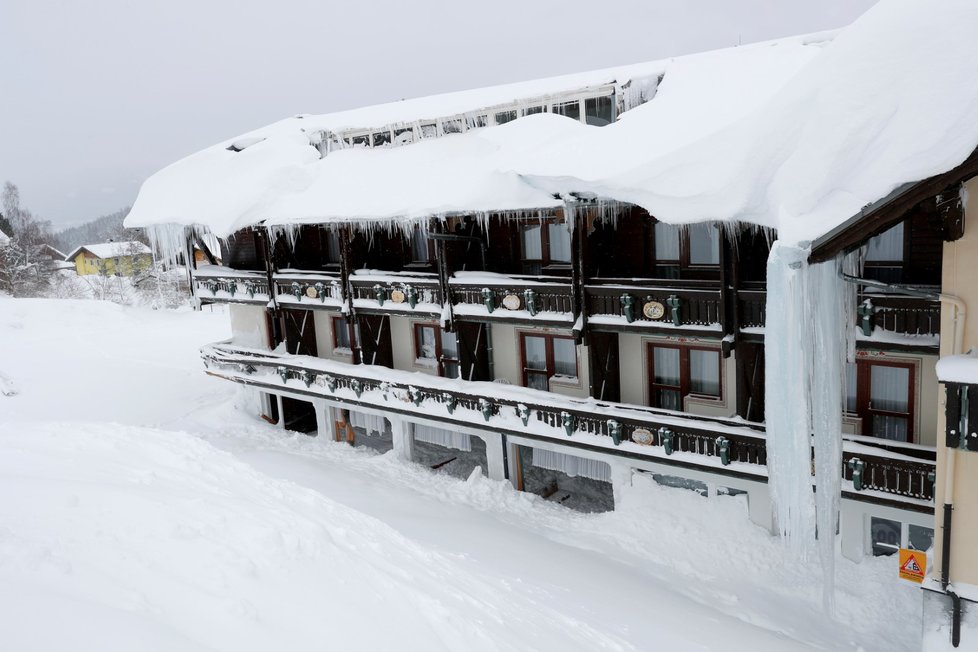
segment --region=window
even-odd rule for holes
[[[576,100],[572,101],[553,105],[553,112],[556,114],[565,116],[577,121],[580,121],[580,105],[579,101]]]
[[[903,523],[894,520],[872,516],[870,520],[870,548],[873,556],[885,556],[894,554],[902,547],[914,550],[925,551],[933,545],[934,530],[928,527]]]
[[[533,274],[541,274],[547,267],[568,267],[571,262],[571,236],[567,223],[550,223],[546,224],[527,226],[522,229],[522,248],[524,273]]]
[[[333,343],[334,353],[348,354],[352,351],[351,347],[349,329],[348,324],[344,318],[340,317],[332,317],[331,322],[333,334]]]
[[[418,225],[413,232],[411,238],[411,252],[410,256],[412,264],[428,264],[430,260],[431,255],[427,233],[428,232]]]
[[[532,106],[534,107],[529,107],[523,110],[523,115],[526,116],[546,112],[546,107],[542,106]]]
[[[585,99],[585,120],[588,125],[597,126],[604,126],[613,122],[613,99],[611,96]]]
[[[441,376],[452,378],[458,378],[460,370],[457,337],[454,333],[444,331],[436,325],[422,324],[415,324],[415,342],[416,364],[436,369]]]
[[[657,275],[666,278],[679,278],[683,269],[707,269],[718,268],[720,260],[720,231],[714,225],[707,223],[694,224],[683,227],[656,222],[653,231],[653,246]]]
[[[500,112],[495,113],[495,121],[496,125],[501,125],[517,119],[517,113],[514,109],[513,110]]]
[[[342,254],[339,233],[333,230],[328,230],[325,234],[326,245],[325,248],[327,265],[333,266],[342,264]]]
[[[451,120],[445,120],[441,122],[442,130],[442,134],[445,135],[458,133],[462,133],[463,129],[462,119],[453,119]]]
[[[865,258],[865,277],[885,282],[897,283],[901,282],[906,243],[904,223],[902,222],[882,233],[872,238],[867,242]]]
[[[721,371],[721,359],[719,350],[705,347],[695,347],[667,344],[649,344],[649,364],[650,368],[649,403],[652,407],[681,411],[684,409],[684,398],[689,395],[720,398],[722,394]]]
[[[521,338],[521,345],[523,365],[523,384],[527,387],[548,391],[551,377],[556,377],[577,383],[578,370],[576,346],[572,338],[564,336],[522,333]]]
[[[391,131],[384,131],[372,134],[372,143],[373,147],[381,147],[390,145],[391,141]]]
[[[872,360],[860,360],[853,364],[847,365],[845,406],[848,413],[857,415],[862,421],[861,434],[896,441],[913,442],[915,415],[914,411],[915,367],[914,363]]]

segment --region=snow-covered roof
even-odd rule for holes
[[[939,359],[936,366],[936,372],[940,382],[978,384],[978,351],[972,350],[964,354],[945,356]]]
[[[0,231],[0,246],[6,245],[9,244],[10,240],[9,236],[7,236],[1,229]]]
[[[152,252],[148,246],[138,241],[122,241],[85,245],[79,246],[66,257],[66,261],[73,261],[82,250],[87,251],[96,257],[101,259],[105,259],[145,254],[151,254]]]
[[[903,183],[917,181],[954,168],[978,146],[978,86],[960,82],[978,74],[978,43],[969,36],[978,24],[978,5],[968,0],[947,0],[938,11],[916,0],[884,0],[839,34],[796,37],[615,69],[426,98],[322,116],[291,118],[207,149],[159,171],[145,183],[126,222],[130,226],[201,223],[220,236],[254,223],[279,224],[341,220],[390,220],[467,212],[546,208],[561,204],[554,196],[581,191],[641,206],[664,221],[738,220],[778,228],[781,239],[799,243],[820,236]],[[607,84],[623,90],[631,80],[659,79],[654,96],[607,127],[593,127],[553,114],[532,115],[513,122],[393,148],[344,149],[321,156],[312,133],[423,120]]]

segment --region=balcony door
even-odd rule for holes
[[[916,368],[912,363],[870,360],[859,360],[855,365],[849,364],[847,371],[847,412],[857,415],[862,421],[862,435],[904,442],[914,442]]]

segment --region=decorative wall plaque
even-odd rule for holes
[[[405,294],[402,290],[396,289],[391,292],[390,297],[392,302],[397,303],[403,303],[405,300]]]
[[[305,290],[304,294],[309,298],[317,298],[318,294],[316,288],[312,286],[308,286]]]
[[[504,307],[510,310],[517,310],[521,307],[521,302],[520,297],[514,294],[510,294],[505,296],[502,302]]]
[[[643,313],[646,318],[655,320],[663,317],[665,313],[665,309],[662,303],[655,301],[648,301],[643,306]]]
[[[643,445],[650,446],[653,444],[654,438],[653,433],[646,429],[635,429],[632,433],[631,439],[635,443]]]

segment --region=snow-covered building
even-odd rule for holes
[[[143,243],[136,241],[120,241],[85,245],[79,246],[63,259],[67,262],[73,264],[77,273],[81,275],[99,274],[104,275],[132,276],[136,273],[149,269],[152,264],[152,250]]]
[[[940,11],[911,0],[885,0],[847,29],[589,73],[430,97],[320,116],[298,115],[197,153],[162,170],[144,184],[126,226],[149,227],[157,245],[172,255],[199,248],[224,265],[197,265],[192,275],[198,301],[230,304],[233,338],[202,349],[208,373],[249,387],[264,418],[291,428],[380,449],[464,476],[478,466],[491,477],[585,510],[609,509],[629,491],[635,473],[710,495],[746,494],[751,520],[807,547],[818,532],[838,531],[843,555],[854,557],[934,550],[925,599],[928,650],[949,644],[952,624],[978,617],[978,458],[966,426],[978,373],[941,377],[951,388],[947,424],[938,360],[978,345],[978,322],[966,320],[966,306],[978,303],[978,228],[966,216],[978,213],[978,89],[960,82],[978,73],[978,7],[964,0],[949,1]],[[836,541],[818,537],[829,576]],[[211,234],[223,238],[220,254],[206,244]]]

